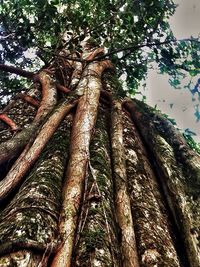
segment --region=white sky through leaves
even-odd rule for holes
[[[196,136],[191,136],[198,142],[200,142],[200,121],[197,122],[194,114],[195,112],[195,108],[200,102],[198,98],[197,94],[193,96],[189,90],[185,88],[179,89],[175,89],[170,86],[168,82],[169,76],[165,75],[159,75],[156,70],[150,70],[148,76],[146,89],[144,94],[147,98],[147,103],[153,106],[157,105],[157,108],[161,110],[175,120],[179,128],[180,128],[184,131],[188,129],[196,133]],[[175,14],[173,16],[170,20],[170,23],[175,36],[178,39],[189,38],[190,36],[197,37],[200,35],[200,0],[175,0],[174,2],[179,5],[176,10]],[[194,77],[194,82],[198,80],[199,77]]]

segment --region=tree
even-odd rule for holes
[[[1,9],[1,63],[2,77],[1,81],[2,109],[0,116],[0,166],[1,170],[0,193],[1,208],[0,231],[0,266],[187,266],[196,267],[200,265],[199,244],[199,196],[200,160],[199,155],[190,148],[183,137],[162,114],[138,100],[126,96],[134,93],[141,80],[145,77],[148,65],[154,60],[158,62],[162,71],[170,73],[174,81],[180,78],[184,71],[199,73],[198,49],[199,43],[197,39],[175,40],[166,19],[173,14],[175,6],[172,1],[91,1],[45,1],[17,0],[19,1],[3,1]],[[35,53],[31,61],[28,57],[27,51]],[[117,78],[125,74],[124,85]],[[7,106],[4,102],[12,96],[13,98]],[[19,75],[14,77],[8,73]]]

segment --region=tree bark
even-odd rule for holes
[[[118,233],[119,233],[116,220],[114,200],[113,198],[114,192],[112,174],[110,153],[109,130],[108,122],[110,121],[109,114],[110,116],[109,107],[101,104],[98,113],[97,122],[94,130],[90,147],[90,158],[88,170],[88,175],[85,184],[81,212],[79,216],[79,223],[75,241],[74,256],[74,266],[94,266],[98,265],[103,266],[121,266],[121,253],[118,238]]]
[[[34,266],[38,266],[38,262],[41,262],[44,257],[49,257],[56,249],[60,241],[57,228],[61,203],[62,179],[69,151],[70,137],[70,131],[72,120],[70,116],[61,124],[61,125],[41,154],[39,159],[14,198],[6,208],[1,212],[0,227],[0,266],[10,266],[7,262],[12,262],[13,266]],[[29,252],[25,252],[28,248]],[[44,264],[40,266],[48,266]],[[17,253],[12,253],[14,251]],[[27,258],[27,263],[25,263]]]
[[[196,196],[195,188],[187,183],[187,178],[184,174],[183,170],[187,165],[191,166],[191,161],[188,159],[185,163],[185,167],[182,162],[176,160],[176,153],[177,147],[174,146],[174,141],[169,142],[168,140],[178,139],[177,134],[170,138],[170,136],[166,137],[168,134],[167,130],[162,136],[156,128],[156,124],[149,114],[145,112],[145,108],[143,108],[143,104],[138,105],[136,100],[134,103],[129,101],[124,104],[130,111],[133,119],[136,123],[155,160],[158,176],[175,222],[183,241],[189,262],[190,266],[194,267],[200,265],[200,252],[198,238],[199,220],[200,222],[199,213],[200,209],[198,200],[193,196]],[[199,180],[198,172],[192,172],[194,182]],[[195,166],[196,170],[199,163],[199,159]],[[185,141],[183,145],[187,146]],[[178,153],[182,153],[180,149]],[[197,154],[195,158],[199,158]]]
[[[20,129],[13,137],[8,125],[0,121],[0,160],[1,164],[0,199],[0,266],[34,266],[71,267],[75,266],[130,267],[156,266],[165,267],[200,267],[199,242],[199,189],[200,157],[189,148],[182,137],[166,119],[138,100],[124,99],[125,94],[115,76],[111,63],[107,60],[97,61],[96,57],[100,59],[104,49],[88,46],[77,62],[73,62],[73,57],[67,60],[64,52],[58,54],[48,69],[36,74],[42,90],[39,83],[28,93],[28,98],[16,98],[3,111]],[[28,144],[20,156],[19,154],[27,143]],[[34,75],[23,71],[23,75]],[[56,83],[51,75],[56,76]],[[110,67],[113,71],[106,71]],[[17,159],[13,162],[12,157]]]
[[[104,69],[110,66],[109,62],[106,61],[101,63],[90,63],[82,74],[82,78],[79,83],[76,92],[78,95],[82,95],[79,100],[73,125],[71,142],[70,157],[66,175],[66,183],[63,189],[63,207],[60,218],[60,231],[63,238],[63,242],[52,264],[54,267],[70,266],[72,254],[74,238],[76,228],[79,209],[83,191],[84,180],[87,173],[89,154],[89,146],[92,133],[96,119],[99,101],[101,86],[101,75]]]
[[[112,125],[111,134],[112,154],[114,175],[115,189],[115,194],[116,212],[118,223],[120,228],[123,266],[135,267],[139,266],[136,246],[135,235],[133,227],[133,223],[129,196],[127,190],[127,181],[125,160],[125,156],[123,144],[123,136],[122,113],[122,109],[121,104],[118,100],[113,100],[112,107],[112,113],[111,117]]]

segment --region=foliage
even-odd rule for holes
[[[187,134],[183,134],[183,135],[187,142],[190,147],[199,154],[200,154],[200,143],[196,143],[192,137],[192,136]]]
[[[192,136],[197,134],[194,133],[194,132],[187,128],[182,134],[190,148],[197,152],[199,155],[200,153],[200,143],[195,142],[195,141]],[[178,128],[177,127],[176,121],[168,115],[164,113],[162,113],[162,111],[158,109],[156,105],[153,107],[149,107],[149,110],[155,114],[159,114],[164,118],[168,120],[170,122],[176,127],[179,132],[181,130]]]
[[[149,63],[154,61],[158,62],[161,72],[168,72],[171,76],[171,84],[175,87],[179,87],[179,80],[185,75],[185,71],[189,72],[192,77],[200,72],[199,63],[199,43],[194,40],[188,41],[174,42],[174,38],[167,20],[175,12],[175,6],[172,0],[145,0],[141,1],[135,0],[98,0],[18,0],[1,0],[0,15],[1,19],[0,30],[0,38],[1,42],[0,51],[0,63],[8,62],[19,66],[36,68],[48,62],[52,59],[59,50],[64,46],[71,54],[76,50],[81,51],[80,42],[87,36],[92,36],[98,43],[106,48],[110,57],[117,68],[118,77],[124,74],[130,93],[135,91],[141,80],[145,78]],[[29,58],[27,51],[35,51],[36,53],[34,60]],[[6,85],[8,79],[3,75],[2,82],[2,88]]]

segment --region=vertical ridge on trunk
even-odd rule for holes
[[[125,160],[125,156],[123,144],[123,137],[122,114],[122,109],[121,104],[118,100],[113,100],[112,107],[112,112],[111,119],[112,123],[111,130],[112,157],[113,169],[113,173],[115,188],[115,199],[117,220],[120,228],[121,242],[122,258],[123,266],[135,267],[139,266],[135,239],[135,235],[133,227],[133,222],[131,212],[130,201],[129,196],[127,190],[127,181]]]
[[[52,266],[59,267],[70,266],[73,247],[74,237],[76,229],[80,204],[82,197],[84,181],[86,176],[89,158],[89,148],[92,132],[95,124],[99,102],[100,92],[102,87],[101,82],[101,75],[104,69],[109,66],[109,61],[104,61],[102,62],[90,63],[85,69],[76,90],[76,93],[81,96],[79,100],[75,117],[73,124],[71,140],[70,159],[68,165],[66,176],[66,181],[63,190],[63,206],[60,219],[60,231],[63,238],[63,242],[60,249],[56,255],[52,264]]]
[[[175,221],[182,237],[190,266],[193,267],[200,266],[200,260],[199,235],[198,231],[200,218],[199,213],[200,209],[198,199],[192,198],[190,194],[187,193],[187,178],[184,176],[182,164],[176,160],[174,149],[167,141],[156,129],[153,122],[145,112],[141,105],[140,107],[134,102],[129,101],[126,106],[130,111],[133,119],[136,123],[141,133],[149,148],[154,156],[156,163],[156,167],[158,171],[159,179],[162,185],[167,200]]]
[[[159,191],[159,187],[154,174],[143,145],[135,127],[128,115],[123,111],[124,139],[126,159],[129,190],[131,198],[131,205],[134,222],[137,247],[141,266],[151,266],[170,267],[181,266],[178,258],[172,237],[171,227],[165,206],[164,206],[162,197]]]
[[[90,161],[87,181],[85,185],[85,191],[83,199],[83,203],[80,216],[79,217],[79,224],[74,255],[75,266],[87,267],[91,266],[100,266],[104,267],[113,266],[117,267],[121,266],[120,256],[120,252],[116,227],[116,221],[114,209],[113,193],[113,185],[111,168],[110,149],[108,129],[109,109],[102,106],[99,109],[97,120],[90,147]]]
[[[7,264],[11,256],[13,265],[19,263],[15,266],[21,266],[25,259],[21,257],[26,249],[33,251],[33,257],[26,253],[26,257],[32,257],[34,261],[38,254],[41,261],[44,256],[49,256],[57,247],[59,240],[57,229],[59,214],[61,203],[61,197],[62,179],[68,155],[70,138],[70,130],[72,121],[69,115],[67,119],[63,122],[46,147],[41,154],[39,159],[14,198],[1,214],[0,227],[0,266],[4,267],[11,266]],[[30,261],[22,266],[39,266],[34,262]],[[17,252],[13,254],[8,254],[12,252]]]

